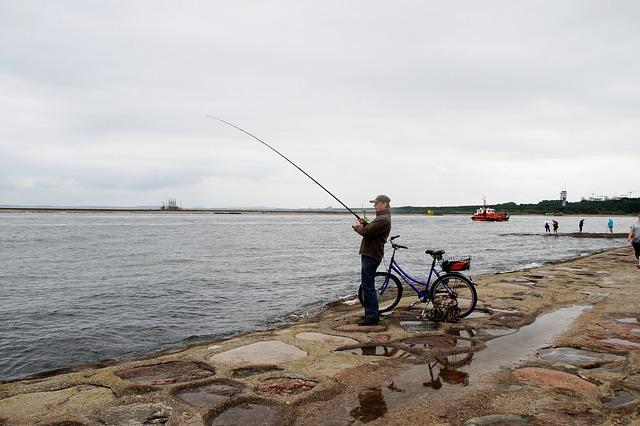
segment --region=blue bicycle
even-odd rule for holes
[[[378,299],[380,313],[390,311],[396,307],[402,297],[403,287],[399,278],[391,272],[396,272],[402,279],[416,294],[419,300],[413,304],[420,303],[433,303],[433,319],[440,321],[448,320],[451,316],[459,318],[465,317],[473,311],[477,302],[477,294],[473,283],[470,279],[459,272],[470,268],[471,257],[458,260],[443,260],[444,250],[426,250],[425,253],[431,256],[433,259],[427,280],[422,280],[412,277],[399,266],[395,259],[396,250],[409,248],[392,242],[400,236],[398,235],[389,238],[394,250],[386,272],[377,272],[375,278],[375,286]],[[360,302],[363,303],[363,292],[361,287],[359,293]],[[441,272],[435,268],[436,262],[440,262]],[[435,276],[435,280],[431,286],[431,278]]]

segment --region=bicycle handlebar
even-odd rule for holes
[[[397,249],[408,249],[408,247],[401,245],[396,244],[392,244],[392,248]]]

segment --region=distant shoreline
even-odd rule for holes
[[[73,207],[69,208],[61,207],[0,207],[0,214],[5,213],[137,213],[160,214],[224,214],[229,215],[252,214],[263,214],[276,215],[280,214],[317,215],[351,215],[348,211],[329,209],[192,209],[170,210],[143,208],[85,208]],[[435,214],[431,216],[421,213],[400,211],[395,213],[392,208],[393,215],[414,215],[431,217],[450,216],[469,216],[473,213],[455,213]],[[632,214],[568,214],[565,216],[582,216],[586,217],[593,216],[630,217],[636,215]],[[545,216],[544,214],[532,213],[514,213],[510,216]],[[374,215],[373,210],[367,210],[367,214]],[[354,211],[361,211],[361,209],[354,209]],[[549,218],[553,215],[547,215]],[[563,215],[556,215],[560,217]]]

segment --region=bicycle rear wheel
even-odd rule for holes
[[[462,318],[470,314],[475,308],[477,301],[477,293],[471,281],[461,274],[453,274],[449,273],[441,276],[435,281],[431,289],[430,296],[431,300],[438,296],[446,296],[456,300],[460,311],[459,317]]]
[[[381,293],[381,289],[387,277],[387,272],[377,272],[375,276],[375,287],[378,300],[379,310],[380,313],[392,310],[399,302],[402,296],[403,289],[400,280],[394,275],[389,273],[389,280],[385,289]],[[359,289],[358,296],[361,304],[364,306],[363,290],[361,286]]]

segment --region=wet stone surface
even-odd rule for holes
[[[605,339],[601,339],[600,342],[610,347],[624,349],[635,349],[640,348],[640,343],[629,340],[616,338],[609,338]]]
[[[259,342],[243,346],[224,352],[214,355],[209,359],[213,362],[220,362],[235,365],[268,364],[277,364],[291,362],[303,358],[307,356],[307,352],[301,350],[295,346],[276,340]]]
[[[488,317],[489,315],[489,313],[476,309],[467,316],[464,318],[470,318],[468,319],[477,318],[481,318]]]
[[[158,404],[150,403],[148,404],[134,404],[108,408],[101,411],[97,417],[97,421],[101,424],[110,426],[133,425],[165,424],[169,421],[171,414],[171,408],[163,404]]]
[[[344,349],[337,352],[344,352],[356,355],[371,356],[376,356],[392,358],[403,358],[408,359],[415,358],[416,355],[402,350],[398,348],[384,345],[371,345],[348,349]]]
[[[380,344],[385,343],[391,340],[391,336],[387,334],[375,334],[371,336],[370,335],[370,340],[375,343],[379,343]]]
[[[496,415],[491,415],[473,418],[468,420],[464,423],[464,426],[510,426],[529,425],[527,418],[518,415],[512,414],[494,414]]]
[[[626,317],[624,318],[620,318],[616,320],[618,322],[628,324],[636,324],[640,323],[637,318],[633,317]]]
[[[639,402],[637,398],[628,392],[621,390],[615,390],[613,398],[609,399],[603,399],[602,402],[604,406],[610,409],[616,409],[629,407],[635,405]]]
[[[406,331],[410,333],[420,333],[430,331],[437,331],[440,327],[440,323],[429,321],[408,320],[406,321],[400,321],[400,327]]]
[[[638,374],[632,374],[625,378],[623,382],[624,386],[630,389],[640,392],[640,373],[636,373]]]
[[[360,326],[357,324],[345,324],[343,325],[335,326],[334,330],[344,332],[365,332],[363,333],[372,332],[382,332],[387,331],[388,327],[383,324],[367,326]]]
[[[267,396],[272,395],[292,395],[301,393],[313,389],[317,384],[316,382],[297,378],[282,377],[280,378],[275,378],[266,380],[258,385],[256,388],[256,393]]]
[[[206,378],[214,375],[215,373],[212,367],[205,368],[197,363],[176,361],[133,368],[116,373],[117,376],[123,379],[135,382],[141,382],[158,385],[185,382]]]
[[[53,411],[57,412],[58,416],[62,417],[75,414],[94,401],[100,401],[108,403],[116,399],[112,391],[103,387],[87,385],[78,385],[63,389],[45,392],[38,392],[19,394],[0,400],[0,419],[6,419],[7,424],[27,425],[32,424],[45,423]]]
[[[596,391],[596,385],[574,375],[560,371],[542,368],[532,367],[527,367],[513,371],[513,378],[516,380],[531,383],[539,386],[546,387],[560,388],[569,390],[584,391]]]
[[[538,352],[538,356],[544,360],[561,362],[585,369],[593,369],[600,368],[609,370],[619,368],[626,361],[625,357],[611,354],[588,351],[569,347],[562,347],[560,348],[553,348],[543,349]]]
[[[177,393],[175,396],[193,406],[200,407],[213,405],[229,399],[239,394],[241,391],[240,387],[224,384],[215,383],[198,387],[183,390]]]
[[[265,365],[263,366],[253,366],[238,368],[233,370],[232,377],[237,378],[246,378],[255,375],[276,371],[281,371],[282,369],[276,366],[272,365]]]
[[[504,327],[493,327],[491,328],[479,329],[475,331],[473,336],[483,340],[490,340],[494,338],[516,333],[517,329],[510,328]]]
[[[348,337],[331,335],[315,332],[302,332],[295,336],[296,339],[309,341],[316,342],[321,342],[335,347],[340,346],[350,345],[360,343],[356,340],[352,339]]]
[[[240,405],[229,408],[211,420],[208,424],[211,425],[222,425],[229,426],[233,425],[244,426],[253,426],[274,424],[275,418],[275,413],[271,407],[257,403],[245,403]]]

